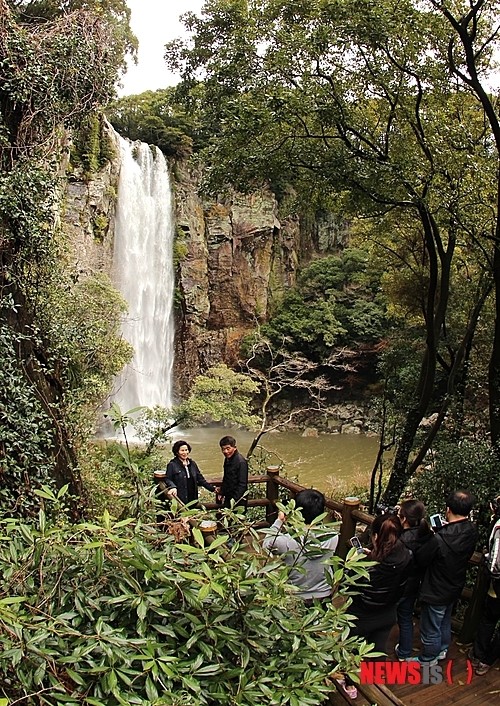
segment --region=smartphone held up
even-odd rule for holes
[[[444,526],[446,522],[443,517],[439,514],[435,514],[430,516],[429,521],[430,519],[430,524],[433,530],[439,529]]]
[[[361,542],[357,536],[354,536],[349,540],[350,546],[356,548],[357,553],[364,553],[364,549],[361,543]]]

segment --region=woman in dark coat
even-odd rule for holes
[[[411,553],[401,541],[402,526],[399,518],[394,514],[377,516],[372,523],[372,541],[373,547],[366,558],[377,563],[368,569],[369,581],[367,585],[361,586],[359,594],[355,595],[349,612],[357,617],[357,623],[350,633],[363,637],[368,642],[374,642],[376,651],[386,652],[386,643],[391,629],[397,622],[396,610],[397,604],[403,593],[412,563]]]
[[[192,447],[184,440],[178,440],[173,444],[172,449],[174,456],[168,464],[166,470],[165,483],[168,489],[167,494],[170,497],[176,497],[185,504],[198,500],[198,486],[202,486],[211,492],[215,492],[216,488],[205,480],[196,463],[189,456]]]
[[[426,570],[417,566],[416,559],[417,555],[422,546],[434,535],[425,518],[425,506],[421,501],[414,499],[407,499],[400,504],[399,515],[403,528],[401,540],[412,553],[413,557],[413,563],[403,596],[397,606],[397,613],[399,629],[399,642],[395,648],[395,654],[400,661],[410,660],[412,656],[414,607],[419,594],[423,576]]]

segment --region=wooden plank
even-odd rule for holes
[[[396,702],[400,706],[403,703],[403,706],[405,705],[399,698],[397,702],[394,701],[393,695],[391,690],[387,688],[383,690],[378,686],[366,684],[357,685],[358,690],[363,696],[367,698],[370,704],[377,704],[377,706],[394,706]]]
[[[499,668],[493,668],[488,674],[481,677],[474,676],[470,685],[466,683],[465,660],[464,661],[464,672],[456,674],[454,684],[450,685],[445,682],[441,684],[424,686],[416,685],[396,685],[392,687],[397,696],[402,699],[407,706],[498,706],[500,699],[500,672]]]
[[[405,703],[396,696],[391,689],[390,689],[385,685],[379,685],[379,689],[388,697],[393,701],[391,702],[397,706],[406,706]]]

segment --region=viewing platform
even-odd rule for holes
[[[400,683],[381,685],[359,684],[357,699],[350,699],[340,687],[333,687],[329,699],[331,706],[343,706],[347,703],[361,706],[498,706],[500,702],[500,659],[495,663],[486,675],[476,676],[466,656],[480,616],[482,601],[485,592],[484,574],[477,570],[483,556],[476,551],[469,561],[469,570],[475,573],[474,588],[464,588],[462,599],[467,605],[462,621],[453,621],[453,640],[446,659],[439,663],[441,674],[433,672],[429,679],[429,684]],[[248,507],[264,507],[265,517],[260,526],[270,526],[277,516],[276,503],[285,492],[290,499],[305,487],[280,476],[278,466],[268,466],[266,475],[258,475],[249,477],[249,485],[266,484],[266,497],[248,499]],[[359,499],[350,496],[341,502],[326,497],[326,507],[341,520],[337,555],[345,557],[349,549],[348,540],[355,535],[358,526],[369,527],[375,517],[361,510]],[[405,663],[395,661],[394,647],[398,640],[398,629],[395,625],[389,638],[387,661],[393,661],[399,668],[400,681],[405,681]],[[419,646],[418,620],[416,616],[414,647]],[[216,504],[206,503],[207,509],[216,509]],[[219,486],[221,481],[216,479],[209,482]]]

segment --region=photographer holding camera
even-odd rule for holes
[[[451,615],[454,604],[460,596],[465,583],[468,562],[474,551],[477,540],[477,529],[469,518],[475,500],[472,494],[465,490],[459,490],[450,494],[446,501],[446,524],[436,528],[434,534],[419,551],[416,557],[417,565],[425,570],[420,596],[421,604],[420,630],[422,646],[422,655],[409,659],[432,665],[445,658],[451,639]]]

